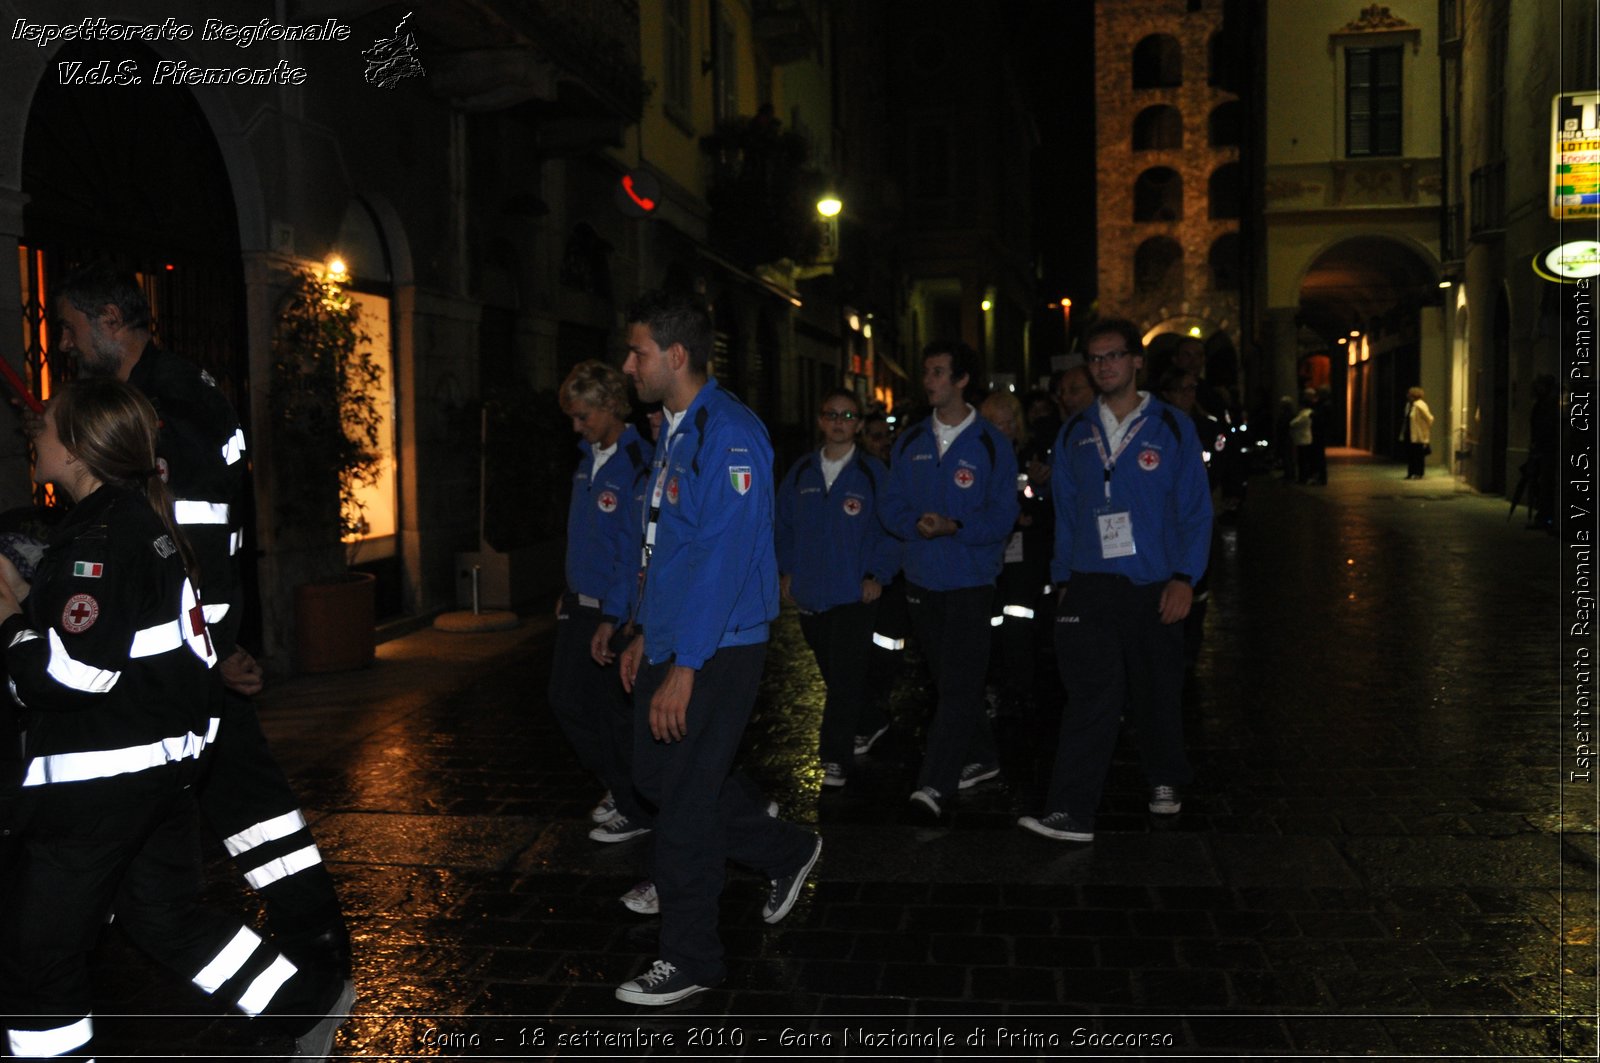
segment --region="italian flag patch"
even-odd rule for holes
[[[103,574],[103,563],[78,561],[73,563],[73,575],[77,577],[100,578]]]

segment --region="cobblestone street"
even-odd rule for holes
[[[1171,1058],[1229,1057],[1592,1058],[1595,1051],[1595,788],[1562,785],[1557,543],[1506,519],[1505,500],[1474,496],[1443,476],[1404,482],[1401,468],[1344,458],[1326,487],[1295,487],[1258,477],[1242,517],[1219,537],[1205,647],[1186,695],[1188,736],[1198,775],[1178,817],[1150,817],[1131,741],[1120,747],[1093,845],[1055,844],[1016,828],[1016,816],[1039,811],[1060,695],[999,723],[1004,775],[961,796],[946,829],[912,823],[906,813],[929,698],[912,659],[891,707],[897,724],[838,793],[821,794],[814,744],[822,696],[793,615],[780,622],[744,763],[790,818],[816,825],[827,846],[799,906],[777,927],[760,921],[765,882],[736,872],[724,896],[722,924],[731,973],[726,985],[666,1010],[619,1005],[611,991],[654,959],[656,920],[627,912],[616,899],[645,873],[646,844],[596,845],[585,837],[598,788],[576,768],[544,708],[551,620],[534,615],[513,633],[463,636],[422,631],[384,643],[372,671],[284,683],[263,698],[263,717],[341,885],[354,938],[360,1013],[339,1036],[338,1050],[353,1058],[632,1058],[644,1055]],[[240,1020],[127,1016],[194,1012],[205,1004],[108,933],[100,955],[97,1021],[109,1052],[259,1056]],[[214,900],[248,904],[219,859],[212,867]],[[1041,660],[1042,692],[1054,691],[1053,662]],[[815,1035],[810,1045],[782,1041],[783,1031]]]

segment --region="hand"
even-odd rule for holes
[[[881,596],[883,588],[880,582],[872,578],[867,578],[862,581],[862,593],[861,602],[869,604],[876,601]]]
[[[636,635],[626,648],[621,657],[619,668],[621,680],[625,691],[632,693],[643,653],[643,637]]]
[[[262,668],[249,652],[240,647],[236,647],[232,654],[219,664],[219,672],[223,685],[231,691],[246,696],[251,696],[260,692],[264,686],[264,680]]]
[[[27,598],[30,591],[30,586],[22,577],[12,561],[7,557],[0,555],[0,578],[11,592],[13,597],[19,604]]]
[[[922,515],[919,519],[916,526],[919,535],[925,539],[933,539],[941,536],[954,535],[958,529],[954,521],[941,515],[929,512]]]
[[[615,632],[615,625],[608,621],[601,621],[591,639],[590,652],[592,657],[600,666],[609,666],[615,659],[616,655],[612,650],[610,644]]]
[[[784,574],[780,576],[780,596],[783,601],[794,604],[794,600],[791,594],[792,578],[792,574]]]
[[[1173,624],[1186,618],[1190,611],[1193,598],[1193,589],[1190,584],[1177,580],[1171,580],[1165,586],[1160,597],[1159,607],[1161,622],[1165,624]]]
[[[686,722],[688,705],[692,694],[695,672],[686,666],[674,665],[669,669],[667,677],[651,699],[649,719],[651,732],[658,741],[668,742],[682,740],[687,734]]]
[[[563,600],[564,602],[564,595],[558,595],[554,603],[553,618],[558,621],[561,619]]]

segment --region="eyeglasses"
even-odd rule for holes
[[[857,419],[859,415],[854,410],[823,409],[819,415],[823,420],[836,421],[841,420],[848,421],[852,421]]]
[[[1094,366],[1110,361],[1117,361],[1129,355],[1131,352],[1126,349],[1115,351],[1100,355],[1085,355],[1084,360],[1087,365]]]

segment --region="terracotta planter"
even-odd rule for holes
[[[375,597],[376,577],[368,573],[348,573],[341,576],[297,586],[294,591],[297,665],[301,673],[327,673],[369,667],[375,658]]]

